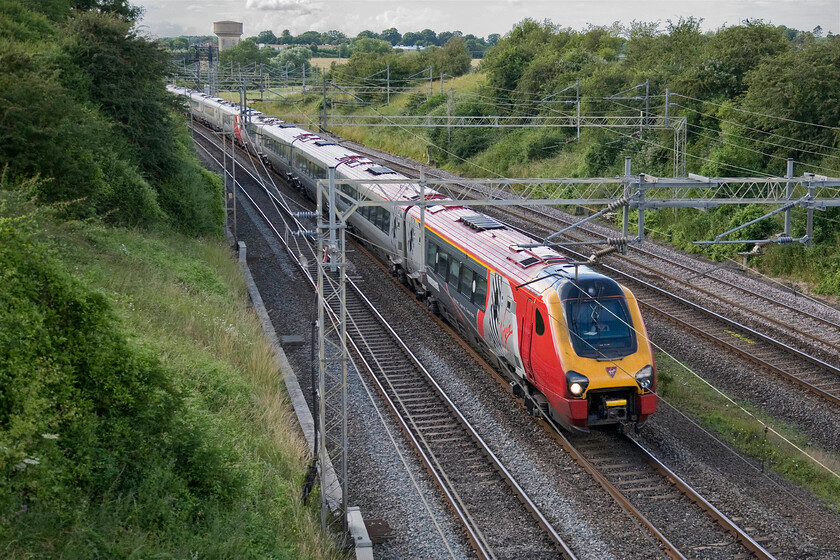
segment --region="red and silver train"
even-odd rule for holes
[[[405,201],[405,206],[362,206],[349,217],[349,224],[430,307],[456,326],[464,338],[482,350],[510,380],[516,393],[534,414],[537,408],[570,431],[588,431],[591,426],[624,423],[642,424],[657,409],[656,380],[653,354],[637,301],[631,292],[615,281],[584,266],[577,266],[549,247],[534,247],[536,242],[491,217],[462,206],[427,205],[421,222],[421,209],[415,204],[423,195],[430,203],[445,197],[419,185],[392,170],[317,135],[251,110],[249,122],[240,126],[240,106],[227,101],[170,85],[171,92],[188,98],[193,117],[216,129],[233,132],[241,143],[314,197],[317,180],[327,178],[331,167],[337,180],[405,179],[405,183],[342,186],[342,205],[350,205],[352,200]]]

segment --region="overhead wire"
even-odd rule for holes
[[[781,148],[785,148],[803,153],[820,156],[828,158],[840,160],[840,155],[825,154],[809,150],[789,146],[772,142],[768,140],[757,139],[727,131],[724,131],[690,123],[686,123],[688,127],[707,131],[715,134],[715,137],[703,136],[709,138],[731,137],[757,143]],[[820,166],[798,162],[803,165],[809,165],[815,168],[821,168]],[[831,171],[839,172],[832,169],[828,169]],[[774,156],[778,158],[782,156]]]
[[[719,107],[725,107],[735,111],[771,119],[817,127],[836,131],[840,131],[840,127],[834,126],[823,125],[816,123],[791,119],[785,117],[752,111],[731,106],[727,106],[709,101],[700,100],[700,99],[676,93],[672,93],[672,95],[699,102],[708,104]]]
[[[676,151],[672,146],[668,146],[657,142],[653,142],[645,139],[643,135],[633,135],[621,132],[611,127],[603,127],[604,130],[624,138],[637,141],[651,145],[670,152]],[[731,164],[723,164],[730,168],[747,172],[754,176],[760,176],[771,177],[772,175],[752,169],[742,167]],[[722,164],[720,162],[686,152],[685,156],[709,163]]]
[[[787,162],[788,158],[781,156],[760,151],[750,147],[737,144],[729,141],[719,136],[712,136],[698,132],[693,132],[697,136],[711,140],[716,143],[753,153],[772,159]],[[797,162],[800,166],[819,170],[828,171],[840,174],[840,171],[822,166],[801,162]],[[706,128],[688,124],[689,128],[699,128],[704,129]]]
[[[720,122],[737,126],[749,131],[759,133],[768,136],[776,137],[783,140],[787,140],[814,147],[832,151],[840,152],[840,148],[828,145],[783,135],[776,132],[771,132],[758,128],[752,127],[740,122],[727,119],[698,110],[681,104],[673,103],[672,105],[688,111],[696,113],[704,117],[713,119]],[[802,148],[794,148],[800,151],[805,150]],[[757,139],[751,139],[755,141],[760,141]],[[827,156],[829,154],[819,154]]]

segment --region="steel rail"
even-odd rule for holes
[[[469,433],[472,438],[478,443],[482,450],[525,506],[529,513],[537,519],[538,523],[561,549],[565,557],[570,559],[575,558],[574,554],[555,530],[539,509],[474,428],[410,349],[357,286],[353,284],[358,296],[366,303],[370,311],[380,320],[380,325],[387,330],[403,352],[407,355],[437,394],[447,405],[451,412],[455,413],[457,420]],[[397,413],[404,428],[408,430],[404,420],[399,414],[395,405],[391,399],[387,397],[379,379],[375,374],[372,367],[365,361],[368,371],[376,378],[377,385],[391,407],[393,412]],[[361,351],[354,344],[357,353],[361,358]],[[416,441],[412,435],[412,440]]]
[[[559,429],[549,418],[542,416],[540,422],[544,428],[583,469],[598,482],[598,483],[623,509],[629,513],[653,535],[662,545],[666,554],[674,560],[686,560],[687,558],[664,534],[656,525],[652,522],[598,469],[563,435]]]
[[[761,560],[774,560],[774,556],[729,518],[697,492],[672,470],[667,467],[647,449],[634,439],[626,438],[637,446],[639,450],[645,454],[652,465],[658,472],[707,513],[722,527],[732,534],[741,544]]]

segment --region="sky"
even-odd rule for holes
[[[141,23],[147,33],[160,38],[184,35],[212,35],[214,21],[232,20],[244,23],[244,37],[255,36],[265,29],[279,35],[285,29],[296,35],[308,30],[320,31],[339,30],[351,37],[366,29],[377,32],[393,27],[402,33],[430,28],[436,32],[455,31],[485,37],[494,32],[505,36],[517,22],[530,18],[539,21],[547,19],[560,26],[580,30],[592,25],[610,25],[616,22],[627,25],[633,21],[666,23],[690,16],[701,19],[704,31],[735,25],[745,20],[761,19],[765,22],[809,31],[820,25],[824,32],[840,33],[840,0],[468,0],[141,0],[133,0],[145,10]]]

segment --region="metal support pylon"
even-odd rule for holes
[[[317,190],[318,226],[318,267],[317,271],[318,301],[318,384],[319,388],[318,425],[320,429],[318,460],[321,477],[321,515],[322,525],[325,529],[334,522],[341,523],[342,532],[347,531],[347,387],[349,354],[347,344],[346,321],[346,281],[345,222],[336,218],[335,168],[330,168],[329,183],[326,193],[320,181]],[[335,476],[325,476],[326,472],[335,468]],[[324,221],[325,204],[329,219]]]
[[[687,119],[684,117],[672,117],[674,133],[674,177],[687,177],[687,166],[686,162],[687,158],[686,152],[687,148]]]

